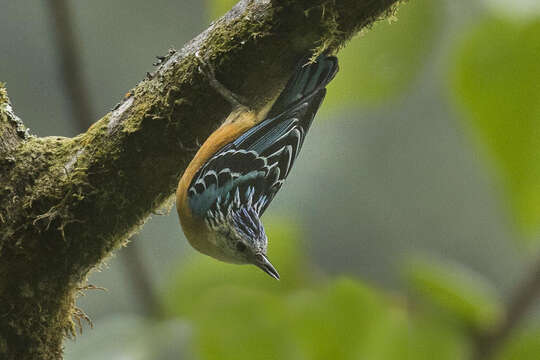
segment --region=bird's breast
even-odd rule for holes
[[[181,224],[187,239],[192,246],[199,251],[214,257],[218,257],[213,240],[211,232],[206,225],[204,219],[200,216],[196,215],[190,205],[188,194],[189,188],[195,175],[204,164],[218,151],[223,147],[232,142],[242,134],[256,124],[258,120],[258,114],[250,111],[241,113],[234,110],[231,114],[217,130],[213,132],[200,148],[186,169],[179,182],[176,194],[176,200],[177,210]]]

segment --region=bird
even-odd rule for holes
[[[302,57],[283,90],[258,111],[249,108],[239,97],[216,80],[213,68],[206,66],[203,71],[212,87],[231,103],[232,109],[228,116],[200,147],[180,179],[176,194],[176,206],[182,228],[190,245],[200,252],[221,261],[236,264],[253,264],[275,279],[280,280],[280,275],[267,256],[268,240],[262,223],[261,217],[280,189],[290,172],[303,144],[305,137],[326,94],[326,86],[338,72],[338,59],[332,55],[322,54],[311,61],[309,56]]]

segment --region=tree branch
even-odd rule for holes
[[[506,340],[510,337],[514,329],[518,326],[540,297],[540,257],[531,268],[531,271],[527,272],[524,278],[518,285],[511,297],[506,307],[505,315],[498,324],[495,325],[491,332],[484,334],[480,334],[476,337],[475,348],[475,359],[480,360],[486,360],[491,359],[504,344]]]
[[[62,335],[74,333],[73,317],[79,313],[73,308],[77,290],[91,269],[98,264],[140,227],[151,212],[166,203],[175,189],[178,179],[193,155],[196,144],[206,138],[230,112],[229,104],[216,94],[198,70],[199,64],[196,53],[215,69],[219,80],[235,92],[248,98],[254,108],[259,107],[282,87],[300,57],[311,51],[337,50],[361,28],[371,23],[389,10],[396,0],[269,0],[253,1],[243,0],[180,51],[171,51],[163,60],[156,71],[127,93],[121,103],[82,134],[73,138],[51,137],[39,138],[25,136],[3,95],[0,105],[0,141],[2,154],[0,164],[0,357],[8,359],[60,359]]]
[[[73,119],[81,130],[87,129],[94,121],[89,94],[86,88],[82,69],[73,29],[72,18],[67,0],[49,0],[48,5],[55,34],[59,63],[59,68],[67,99],[70,106]]]

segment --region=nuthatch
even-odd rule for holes
[[[338,70],[338,62],[336,57],[322,54],[311,64],[304,58],[277,99],[256,113],[240,103],[237,97],[216,80],[212,71],[207,75],[211,85],[233,104],[233,110],[223,123],[202,145],[180,179],[176,195],[177,209],[183,230],[190,244],[198,251],[222,261],[239,264],[253,264],[278,280],[279,274],[267,257],[267,237],[260,219],[289,174],[314,117],[326,93],[325,87],[333,78]]]

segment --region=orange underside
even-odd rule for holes
[[[246,131],[255,125],[265,117],[270,107],[271,103],[258,112],[237,110],[232,112],[220,127],[214,132],[209,137],[200,148],[180,179],[176,194],[176,201],[177,209],[181,224],[186,237],[192,246],[199,251],[212,256],[214,251],[213,246],[208,240],[208,231],[203,219],[193,215],[188,203],[187,192],[189,186],[193,178],[199,169],[204,165],[206,161],[225,145],[233,141]]]

